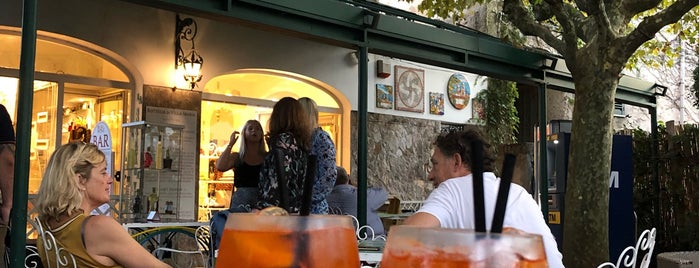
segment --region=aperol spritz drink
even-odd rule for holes
[[[344,216],[319,215],[305,216],[278,216],[260,215],[245,213],[232,213],[228,217],[220,245],[215,267],[271,267],[303,267],[308,268],[319,267],[355,268],[359,267],[359,258],[357,242],[351,218]]]
[[[428,228],[405,226],[395,226],[391,228],[383,254],[381,264],[381,268],[417,268],[438,267],[442,268],[497,267],[515,267],[544,268],[548,266],[541,235],[508,233],[502,234],[477,233],[469,230]]]

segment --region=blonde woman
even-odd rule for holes
[[[326,197],[332,191],[337,177],[336,160],[336,148],[328,133],[318,126],[318,111],[316,103],[310,98],[304,97],[299,100],[305,111],[310,125],[310,131],[312,132],[311,141],[311,146],[310,155],[314,155],[317,157],[316,168],[316,174],[313,185],[313,191],[311,213],[316,214],[329,214],[329,209]]]
[[[260,171],[266,154],[264,139],[264,132],[260,123],[256,120],[248,120],[243,127],[241,136],[239,131],[234,131],[231,135],[230,141],[228,145],[217,160],[216,165],[217,170],[224,172],[230,169],[234,170],[234,181],[235,191],[232,196],[229,208],[233,210],[241,210],[250,211],[257,202],[258,187]],[[239,138],[239,134],[242,139],[239,152],[232,152],[232,147]]]
[[[38,216],[45,230],[51,232],[59,245],[76,257],[77,267],[171,267],[153,256],[124,230],[122,226],[110,216],[91,216],[87,214],[100,205],[110,201],[110,187],[112,180],[106,170],[105,156],[95,145],[78,142],[62,145],[51,155],[39,189],[37,200]],[[39,240],[37,245],[43,264],[56,263],[55,255],[44,256],[44,244]]]

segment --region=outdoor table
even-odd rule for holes
[[[208,225],[208,222],[186,221],[174,221],[164,220],[166,221],[148,222],[126,222],[121,224],[127,232],[142,245],[146,247],[149,243],[152,247],[151,250],[170,243],[175,234],[180,233],[184,234],[196,239],[195,236],[195,231],[197,227]]]
[[[359,241],[359,258],[361,262],[367,262],[372,263],[381,262],[382,254],[386,241],[382,239],[378,239],[376,240],[365,240]]]

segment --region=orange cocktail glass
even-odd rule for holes
[[[428,228],[405,226],[393,226],[390,230],[381,263],[381,268],[417,268],[438,267],[442,268],[495,267],[548,267],[541,235],[508,233],[504,234],[496,234],[478,233],[468,230]]]
[[[280,216],[260,215],[245,213],[231,213],[228,217],[220,245],[215,267],[257,267],[261,268],[270,267],[304,267],[308,268],[319,267],[355,268],[359,267],[359,260],[358,247],[351,218],[346,216],[316,215],[303,217],[297,216]]]

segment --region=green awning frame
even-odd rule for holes
[[[547,54],[516,48],[493,37],[479,32],[430,19],[408,12],[368,1],[336,0],[121,0],[133,3],[193,15],[212,20],[237,24],[358,50],[359,54],[358,161],[358,217],[361,225],[366,224],[366,135],[368,52],[476,74],[538,86],[540,90],[540,125],[545,125],[545,95],[547,89],[552,89],[573,92],[574,87],[570,73],[566,70],[560,58]],[[20,90],[17,126],[18,135],[28,136],[30,131],[32,104],[32,90],[36,42],[36,22],[37,0],[24,0],[23,37],[20,70]],[[656,84],[629,77],[622,77],[617,90],[616,101],[627,104],[648,108],[653,126],[657,125],[656,106],[656,95],[664,95],[666,88]],[[22,180],[28,177],[28,163],[19,160],[15,172],[15,209],[11,221],[14,226],[25,226],[27,184]],[[14,228],[11,236],[13,249],[25,244],[25,234],[21,227]],[[17,144],[16,155],[23,159],[29,157],[29,139]],[[11,253],[11,261],[19,263],[24,257],[24,251],[18,250]],[[542,210],[547,213],[547,202],[542,202]],[[541,155],[545,157],[545,147],[540,147]],[[541,161],[540,169],[545,170],[545,161]],[[545,140],[545,132],[540,132],[540,139]],[[653,128],[653,136],[657,138],[657,129]],[[541,200],[546,200],[545,188]],[[657,163],[655,173],[657,179]]]

